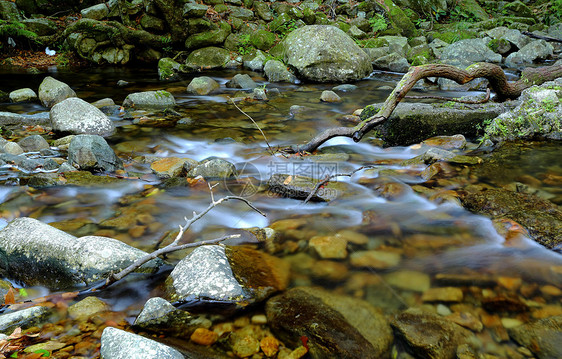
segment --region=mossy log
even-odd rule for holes
[[[490,89],[496,94],[494,100],[499,102],[518,98],[522,91],[534,85],[539,85],[545,82],[550,81],[562,76],[562,65],[555,65],[537,68],[528,68],[523,71],[519,80],[512,82],[507,81],[504,71],[498,65],[487,63],[476,63],[463,70],[448,64],[433,64],[411,67],[394,89],[376,114],[364,120],[354,127],[339,127],[326,130],[315,137],[305,145],[293,147],[285,150],[292,153],[299,152],[312,152],[329,139],[340,136],[353,138],[355,142],[359,141],[376,126],[381,124],[388,119],[398,104],[419,80],[432,77],[438,77],[450,79],[460,84],[465,84],[477,78],[484,78],[488,80]]]

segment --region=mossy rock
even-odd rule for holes
[[[417,30],[412,22],[402,9],[396,5],[394,3],[392,0],[384,0],[380,6],[394,27],[400,30],[400,33],[407,37],[414,37],[418,34]]]
[[[374,39],[368,39],[363,42],[362,43],[363,47],[368,48],[377,48],[381,47],[388,46],[388,41],[384,39],[376,38]]]
[[[479,21],[484,21],[489,19],[489,16],[484,9],[480,6],[476,0],[465,0],[457,2],[457,6],[459,6],[460,10],[467,14],[471,15]]]
[[[283,25],[285,25],[291,21],[292,20],[289,14],[283,13],[280,15],[271,22],[270,22],[269,26],[270,30],[276,32],[280,32],[283,27]]]
[[[255,48],[266,51],[270,49],[274,45],[276,38],[275,34],[265,30],[258,30],[250,35],[250,42]]]
[[[220,68],[224,67],[230,59],[230,54],[228,50],[222,48],[214,47],[206,47],[194,51],[189,55],[186,61],[186,66],[190,68],[195,69],[206,68],[204,69]]]
[[[462,31],[456,30],[454,31],[434,31],[429,34],[434,38],[432,39],[439,39],[450,44],[461,40],[477,38],[477,34],[473,32],[469,31]]]
[[[124,180],[109,176],[102,176],[94,175],[87,171],[75,171],[71,172],[65,172],[63,175],[66,180],[66,184],[68,185],[89,186],[102,187],[114,184],[117,185],[127,180]]]
[[[221,21],[217,30],[200,33],[189,36],[185,42],[185,47],[188,49],[195,49],[210,46],[223,44],[227,37],[231,32],[231,28],[229,24],[225,21]]]
[[[218,4],[214,6],[214,10],[218,13],[220,14],[225,13],[228,11],[228,7],[224,4]]]

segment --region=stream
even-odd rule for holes
[[[231,194],[244,196],[268,216],[263,217],[243,204],[229,202],[212,210],[185,235],[185,242],[216,238],[225,234],[240,233],[241,237],[226,244],[256,244],[256,239],[245,229],[270,227],[282,235],[283,241],[273,249],[261,248],[291,263],[291,286],[320,286],[330,291],[363,299],[391,315],[410,306],[425,306],[445,316],[456,305],[478,313],[471,301],[491,290],[520,297],[529,306],[540,305],[546,308],[543,316],[562,314],[562,291],[545,292],[544,288],[562,288],[562,257],[523,235],[508,241],[491,219],[466,211],[451,197],[434,194],[448,191],[452,192],[466,185],[507,186],[524,178],[542,179],[562,176],[562,147],[556,143],[527,143],[498,162],[498,170],[487,174],[473,171],[471,166],[450,165],[446,177],[426,179],[421,175],[426,165],[405,165],[401,163],[428,151],[425,145],[383,148],[379,140],[367,136],[359,144],[347,139],[333,139],[320,149],[320,156],[305,157],[270,155],[265,140],[253,122],[228,101],[241,90],[224,88],[224,83],[238,72],[226,71],[204,73],[223,85],[220,93],[209,96],[189,96],[185,90],[192,77],[172,82],[160,82],[154,69],[132,68],[93,68],[75,72],[58,71],[53,67],[48,74],[70,85],[83,100],[91,102],[110,96],[118,105],[131,92],[165,89],[174,95],[182,125],[162,123],[155,127],[134,123],[134,117],[163,117],[133,112],[132,117],[110,116],[117,126],[117,133],[106,140],[124,162],[128,178],[113,185],[95,186],[62,186],[35,188],[26,186],[28,174],[9,168],[0,168],[0,228],[16,217],[30,216],[78,236],[107,235],[148,252],[170,237],[192,212],[203,210],[210,202],[209,187],[203,182],[163,180],[154,175],[144,157],[186,157],[199,161],[212,156],[231,161],[252,184],[250,189],[230,180],[214,181],[213,195],[217,198]],[[247,72],[260,85],[279,89],[280,94],[265,102],[238,102],[238,106],[258,124],[273,149],[305,142],[319,131],[329,127],[351,125],[344,117],[371,103],[383,101],[402,75],[378,72],[357,83],[355,91],[339,92],[341,103],[324,103],[319,100],[322,91],[330,89],[337,84],[270,84],[257,73]],[[271,174],[281,173],[322,178],[328,174],[348,173],[363,166],[371,166],[349,177],[340,175],[336,181],[345,183],[348,190],[329,202],[309,202],[283,197],[267,191],[266,184]],[[125,281],[97,294],[116,312],[121,312],[130,324],[149,298],[158,293],[162,277],[172,266],[167,266],[160,275]],[[360,258],[364,251],[384,251],[396,254],[396,262],[374,268],[345,259],[323,259],[305,245],[313,236],[331,236],[337,233],[353,238],[348,244],[346,258]],[[421,301],[420,281],[426,280],[436,287],[461,276],[479,284],[490,278],[510,278],[519,284],[485,288],[477,295],[478,284],[470,285],[463,302],[446,305]],[[484,323],[485,329],[478,335],[485,353],[504,357],[519,346],[498,334]],[[4,92],[28,86],[36,90],[45,75],[0,70]],[[37,103],[0,103],[0,110],[28,114],[49,111]],[[562,204],[562,185],[543,183],[541,190],[553,203]],[[51,294],[46,288],[26,288],[30,299]],[[501,313],[501,317],[527,322],[530,314],[526,313]],[[466,149],[455,151],[464,155],[478,147],[477,139],[469,139]],[[423,94],[458,97],[467,93],[424,91]],[[187,252],[177,252],[167,258],[172,264],[184,257]],[[483,152],[477,155],[486,160],[495,154]],[[302,112],[291,110],[294,105],[307,107]],[[115,86],[120,79],[130,83],[125,87]],[[98,352],[86,352],[83,357],[97,357]],[[57,137],[43,133],[48,140]]]

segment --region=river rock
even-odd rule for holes
[[[19,114],[8,112],[0,112],[0,126],[11,126],[15,125],[19,127],[22,126],[50,126],[50,121],[49,112],[43,112],[35,114],[29,115]]]
[[[342,100],[334,91],[326,90],[322,92],[320,99],[321,100],[319,101],[332,103],[337,102],[341,102]]]
[[[106,136],[113,134],[115,130],[115,126],[111,120],[96,107],[79,98],[69,98],[60,102],[53,106],[50,112],[50,119],[53,130],[65,133],[93,135]]]
[[[100,354],[102,359],[118,359],[141,358],[176,359],[184,359],[184,356],[178,351],[170,347],[139,335],[131,333],[112,327],[107,327],[102,331]]]
[[[285,197],[297,199],[305,199],[312,194],[316,186],[320,180],[304,176],[275,173],[270,178],[268,182],[269,191]],[[347,183],[341,182],[328,182],[311,196],[310,201],[321,202],[328,202],[342,195],[351,193],[352,190]]]
[[[210,245],[198,247],[178,263],[166,281],[166,285],[168,296],[172,301],[187,302],[194,300],[198,300],[204,303],[209,300],[222,305],[227,308],[234,308],[261,301],[278,291],[286,289],[289,279],[289,264],[278,258],[253,249],[242,247],[232,247],[221,245]]]
[[[90,236],[78,238],[64,232],[32,218],[22,217],[14,220],[0,231],[0,269],[4,275],[28,285],[43,285],[53,289],[69,288],[86,284],[88,285],[105,278],[111,273],[124,268],[147,253],[108,237]],[[140,271],[154,271],[161,265],[162,261],[158,259],[141,266]]]
[[[275,60],[269,60],[264,65],[263,69],[267,77],[270,82],[287,82],[294,83],[298,80],[293,73],[287,69],[287,67],[281,61]]]
[[[176,80],[180,79],[179,73],[181,68],[181,64],[172,59],[168,57],[159,59],[157,67],[158,69],[159,80]]]
[[[102,312],[110,310],[110,306],[99,298],[93,296],[89,296],[78,302],[68,307],[68,312],[69,316],[75,319],[86,319],[92,315]]]
[[[187,92],[192,94],[199,95],[207,95],[220,89],[220,85],[212,78],[205,76],[197,77],[192,80],[187,87]]]
[[[0,1],[0,18],[5,20],[16,21],[21,21],[22,17],[18,8],[14,2],[6,1]]]
[[[142,109],[160,109],[173,108],[176,104],[175,100],[173,95],[167,91],[161,90],[156,91],[146,91],[142,92],[132,93],[127,96],[123,102],[123,107],[127,108]]]
[[[416,308],[410,308],[395,317],[391,324],[395,332],[397,337],[405,346],[408,351],[417,358],[440,359],[450,358],[451,359],[456,358],[457,347],[470,341],[474,336],[471,332],[463,328],[449,320],[435,314],[422,311]]]
[[[562,341],[562,315],[558,315],[508,329],[509,336],[517,342],[530,350],[540,359],[545,359],[562,358],[562,348],[560,344]]]
[[[18,141],[18,145],[22,148],[24,152],[38,152],[43,149],[49,149],[50,147],[46,140],[42,136],[38,135],[33,135],[22,138]]]
[[[284,62],[296,69],[298,76],[308,80],[320,82],[343,82],[353,80],[358,80],[371,74],[372,68],[369,58],[353,40],[341,30],[336,27],[327,25],[307,25],[292,32],[283,40],[282,45],[284,49]]]
[[[387,356],[393,339],[389,325],[383,314],[365,301],[345,296],[337,295],[323,290],[304,287],[298,287],[269,299],[266,305],[266,312],[268,323],[275,334],[285,343],[295,346],[300,345],[302,336],[308,338],[307,344],[311,358],[359,358],[363,359],[374,358],[382,358]]]
[[[8,153],[2,153],[0,156],[0,160],[3,161],[19,170],[30,173],[33,172],[37,172],[38,169],[45,170],[54,170],[58,168],[58,164],[53,160],[49,158],[47,159],[34,159],[28,158],[23,155],[15,155]],[[5,144],[9,146],[9,143]]]
[[[395,52],[376,58],[372,63],[374,68],[383,70],[387,70],[395,72],[407,72],[410,66],[410,65],[405,57]]]
[[[76,93],[68,85],[49,76],[47,76],[41,83],[39,87],[39,92],[38,96],[43,106],[50,108],[56,104],[64,100],[72,97],[76,97]]]
[[[123,169],[122,161],[115,155],[115,153],[107,143],[101,136],[87,135],[79,135],[72,138],[68,151],[68,162],[79,169],[84,170],[98,172],[113,172],[119,169]]]
[[[229,88],[252,89],[253,89],[257,87],[258,86],[249,75],[245,74],[236,74],[233,78],[226,83],[226,87]]]
[[[562,95],[560,88],[562,85],[562,78],[557,80],[544,83],[540,86],[533,86],[523,91],[520,97],[521,103],[516,107],[500,114],[492,120],[485,130],[488,137],[497,142],[509,140],[534,139],[536,138],[557,139],[562,138],[562,103],[560,99]]]
[[[547,59],[553,55],[553,46],[544,40],[536,40],[529,43],[522,48],[518,51],[509,55],[505,61],[505,65],[509,67],[521,68],[533,63],[534,61]]]
[[[11,102],[29,102],[37,100],[37,94],[32,89],[28,88],[24,88],[16,90],[15,90],[9,93],[9,97]]]
[[[19,144],[15,143],[16,142],[7,141],[1,145],[1,152],[14,155],[19,155],[23,153],[24,151]]]
[[[35,306],[30,308],[24,309],[18,311],[0,315],[0,333],[10,335],[16,328],[20,327],[23,330],[41,324],[46,321],[51,314],[52,314],[49,308],[42,306]]]
[[[559,228],[562,228],[562,211],[560,207],[547,200],[542,199],[537,196],[528,194],[514,192],[500,188],[496,189],[488,189],[484,191],[473,191],[469,189],[465,191],[460,192],[460,199],[464,207],[471,211],[491,217],[492,219],[501,218],[508,218],[518,223],[528,230],[532,239],[546,247],[558,252],[562,254],[562,233]]]
[[[379,137],[384,140],[386,144],[390,146],[409,145],[420,142],[436,135],[450,135],[461,134],[468,137],[473,137],[477,135],[476,126],[486,120],[490,120],[507,111],[513,104],[491,104],[483,108],[473,108],[469,106],[463,106],[447,107],[443,106],[417,103],[399,103],[387,121],[382,125],[375,127]],[[381,105],[375,104],[366,107],[361,114],[361,121],[375,114]]]
[[[82,18],[86,18],[96,20],[102,20],[106,18],[110,14],[111,8],[111,0],[110,2],[98,4],[85,8],[80,11]]]
[[[231,163],[227,161],[220,158],[214,157],[210,157],[203,160],[196,166],[187,173],[187,177],[194,177],[201,176],[207,180],[214,179],[222,179],[229,178],[235,175],[236,171],[235,166]]]
[[[501,63],[502,59],[501,55],[494,52],[488,48],[486,42],[482,39],[464,39],[456,42],[446,47],[441,54],[440,58],[442,62],[465,68],[473,63],[480,62]]]
[[[266,57],[263,53],[262,51],[258,50],[258,51],[243,62],[244,66],[249,69],[253,71],[259,71],[263,70],[264,64],[267,58]]]
[[[188,337],[198,328],[210,328],[212,322],[204,317],[193,315],[184,310],[178,309],[164,299],[159,297],[155,297],[149,299],[145,304],[141,312],[135,320],[133,325],[139,328],[160,333],[165,333],[180,337]]]
[[[198,49],[190,53],[186,60],[185,66],[195,71],[200,71],[201,69],[205,69],[224,68],[229,62],[231,60],[229,51],[225,49],[217,47],[207,47]]]
[[[199,164],[197,161],[188,158],[169,157],[157,160],[151,163],[151,170],[160,178],[171,178],[180,176],[184,174],[192,169]]]
[[[206,13],[209,7],[207,5],[199,4],[198,4],[194,2],[189,2],[184,5],[183,12],[183,16],[187,18],[191,17],[196,18],[203,17]]]

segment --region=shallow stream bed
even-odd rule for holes
[[[185,235],[184,242],[215,238],[226,234],[242,233],[241,239],[226,244],[248,244],[291,263],[291,286],[318,286],[332,292],[362,299],[379,309],[390,319],[408,307],[419,307],[449,318],[475,334],[475,351],[489,358],[521,358],[534,355],[510,337],[505,330],[531,321],[562,314],[562,256],[535,243],[523,232],[462,208],[456,192],[470,186],[516,189],[523,184],[554,204],[562,205],[562,147],[557,143],[527,143],[514,145],[508,155],[482,151],[476,153],[485,163],[494,162],[496,167],[442,162],[436,174],[429,177],[426,164],[403,162],[426,152],[429,144],[384,148],[376,138],[366,138],[359,143],[336,138],[320,149],[318,157],[271,155],[258,128],[228,101],[240,90],[226,89],[213,96],[191,96],[184,91],[191,78],[169,83],[158,82],[156,71],[140,69],[90,69],[78,72],[52,72],[52,76],[70,85],[81,99],[91,102],[110,96],[118,105],[131,92],[166,89],[174,95],[178,104],[172,117],[182,119],[181,125],[166,120],[166,114],[135,113],[111,116],[119,130],[107,140],[125,164],[126,178],[109,185],[71,185],[37,188],[27,186],[30,174],[11,168],[0,168],[0,220],[3,226],[16,217],[31,216],[77,236],[96,235],[108,236],[149,252],[172,237],[186,217],[208,206],[210,199],[208,184],[183,178],[162,180],[153,174],[143,157],[187,157],[198,161],[214,156],[233,162],[242,174],[235,180],[213,180],[215,198],[231,194],[244,196],[268,216],[264,217],[240,203],[227,203],[212,210]],[[341,103],[321,103],[320,93],[336,85],[323,84],[269,84],[256,73],[248,73],[261,85],[281,91],[267,101],[241,101],[237,105],[257,122],[273,149],[306,141],[318,131],[331,126],[351,125],[343,117],[369,104],[383,101],[400,76],[379,73],[357,83],[354,92],[340,92]],[[158,275],[130,280],[95,294],[110,305],[111,315],[98,316],[81,323],[68,319],[63,308],[74,302],[61,300],[59,321],[43,329],[43,335],[72,344],[67,356],[53,352],[56,357],[98,357],[99,329],[114,323],[131,324],[149,298],[158,294],[169,265]],[[370,166],[350,177],[340,176],[336,180],[346,184],[345,190],[327,194],[335,198],[328,202],[311,202],[283,197],[267,190],[266,182],[275,173],[323,178],[336,173],[348,173],[362,166]],[[3,91],[26,87],[36,89],[45,75],[1,72]],[[48,111],[42,105],[0,103],[0,110],[27,114]],[[217,321],[216,325],[233,321],[240,330],[248,318],[264,312],[262,304],[234,316]],[[274,241],[259,242],[244,228],[273,228],[277,234]],[[53,294],[43,287],[27,288],[28,300]],[[223,84],[237,72],[205,73]],[[460,288],[462,295],[446,296],[436,288]],[[393,351],[406,359],[405,348],[396,339]],[[178,251],[167,258],[172,265],[187,254]],[[465,149],[453,150],[464,155],[478,146],[470,141]],[[137,125],[133,120],[144,117],[161,120]],[[172,344],[187,347],[190,338],[181,338]],[[346,239],[341,249],[332,243],[334,237]],[[290,113],[294,105],[307,107],[302,112]],[[92,343],[83,349],[74,337]],[[328,238],[315,245],[310,245],[311,238]],[[126,87],[116,87],[118,79],[130,82]],[[52,140],[56,135],[37,132]]]

